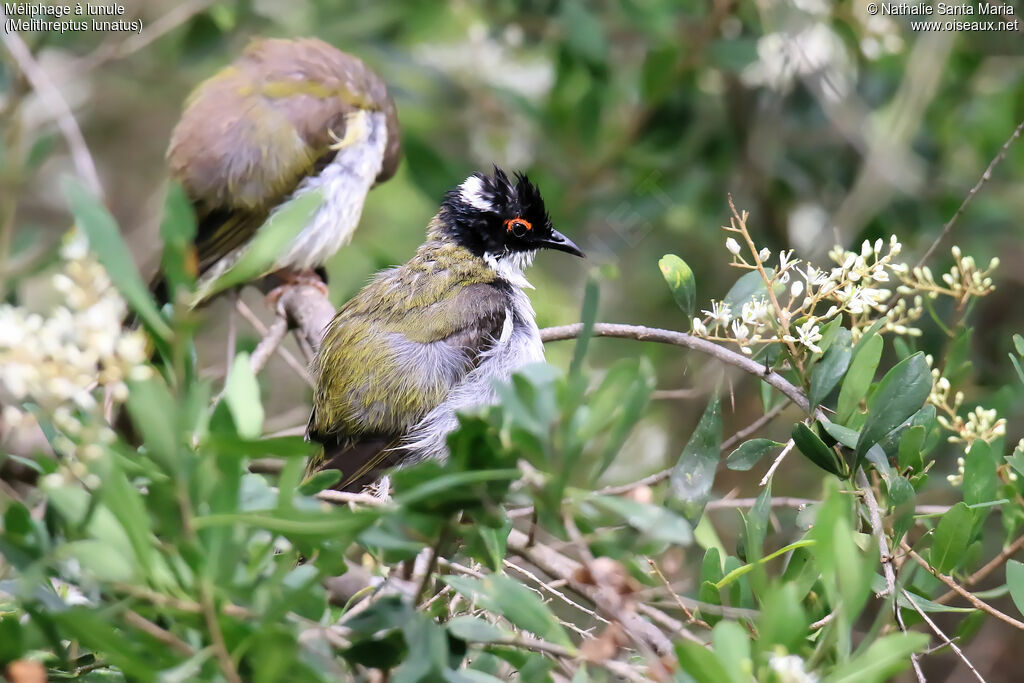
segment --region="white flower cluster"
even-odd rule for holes
[[[953,391],[950,381],[940,373],[938,369],[932,368],[933,387],[927,401],[938,409],[937,421],[940,426],[951,433],[947,440],[951,443],[964,443],[965,452],[969,452],[972,444],[979,439],[989,443],[1006,433],[1006,418],[999,418],[996,410],[977,406],[964,417],[959,413],[965,398],[963,391]],[[933,361],[932,356],[926,356],[930,366]]]
[[[779,252],[775,266],[771,250],[755,246],[746,225],[748,213],[734,212],[730,225],[722,227],[729,235],[724,243],[735,268],[759,272],[764,280],[765,294],[746,302],[738,313],[728,303],[712,300],[710,309],[701,311],[705,317],[692,320],[692,333],[710,340],[736,344],[748,356],[758,344],[782,343],[786,345],[795,363],[799,366],[808,354],[821,353],[822,325],[842,314],[847,317],[854,341],[877,322],[882,321],[881,332],[918,337],[922,331],[913,325],[923,314],[927,300],[943,295],[953,297],[960,306],[970,297],[984,296],[994,290],[990,273],[999,263],[995,258],[986,270],[979,270],[971,257],[965,257],[957,246],[952,249],[955,262],[951,270],[941,276],[939,285],[927,268],[912,268],[897,259],[903,248],[895,234],[887,240],[863,241],[859,251],[849,251],[837,245],[828,254],[834,266],[822,269],[793,256],[793,250]]]
[[[781,683],[815,683],[819,680],[816,674],[806,671],[804,661],[799,655],[773,653],[769,661],[769,666],[776,675],[776,679]]]
[[[108,443],[114,435],[98,421],[79,420],[76,413],[98,416],[102,410],[97,398],[100,389],[108,392],[115,402],[123,402],[127,396],[126,380],[149,377],[145,336],[141,330],[126,330],[121,325],[128,311],[124,301],[111,283],[105,271],[89,253],[85,235],[72,232],[61,250],[65,268],[52,279],[53,288],[63,297],[63,303],[46,316],[6,304],[0,305],[0,400],[5,406],[0,417],[10,428],[24,425],[31,420],[18,406],[30,401],[52,419],[56,427],[64,433],[64,445],[70,447],[73,441],[90,444]]]

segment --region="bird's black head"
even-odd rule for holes
[[[493,175],[478,173],[469,177],[459,186],[448,193],[442,205],[441,217],[449,234],[459,243],[478,255],[500,260],[504,257],[530,254],[544,248],[554,249],[583,257],[583,252],[569,239],[553,228],[538,188],[523,174],[515,174],[514,183],[502,170],[495,167]]]

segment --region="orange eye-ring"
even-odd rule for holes
[[[520,217],[517,217],[512,219],[507,219],[504,223],[507,231],[518,237],[525,236],[526,232],[532,230],[532,224],[528,221]]]

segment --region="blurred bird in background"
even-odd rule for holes
[[[440,210],[427,226],[427,239],[408,263],[382,272],[342,308],[328,326],[313,365],[316,384],[307,437],[324,445],[323,455],[310,461],[309,471],[331,467],[342,471],[341,490],[357,490],[377,480],[384,470],[399,464],[446,456],[446,437],[457,425],[457,411],[495,401],[494,381],[505,381],[523,365],[545,359],[533,308],[523,289],[531,287],[523,272],[540,249],[552,249],[583,257],[579,247],[553,228],[538,189],[523,174],[511,179],[497,167],[492,175],[475,174],[447,194]]]
[[[260,263],[253,279],[275,272],[283,282],[306,282],[324,287],[314,271],[350,239],[358,224],[368,190],[394,175],[399,161],[400,136],[395,106],[382,79],[357,58],[316,39],[255,39],[240,58],[198,86],[188,99],[184,113],[172,134],[167,156],[172,177],[182,185],[197,213],[198,229],[195,240],[198,289],[195,304],[229,287],[220,280],[240,260],[279,210],[302,197],[315,199],[301,224]],[[153,288],[163,300],[169,299],[165,284],[158,280]]]

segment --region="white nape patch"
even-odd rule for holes
[[[460,186],[460,196],[469,205],[481,211],[492,212],[494,209],[493,205],[484,197],[483,192],[482,179],[475,175],[467,178]]]
[[[533,287],[525,277],[524,270],[531,265],[536,252],[531,251],[527,252],[508,252],[496,255],[490,252],[485,252],[483,256],[485,263],[497,273],[500,278],[521,289],[533,289]]]

